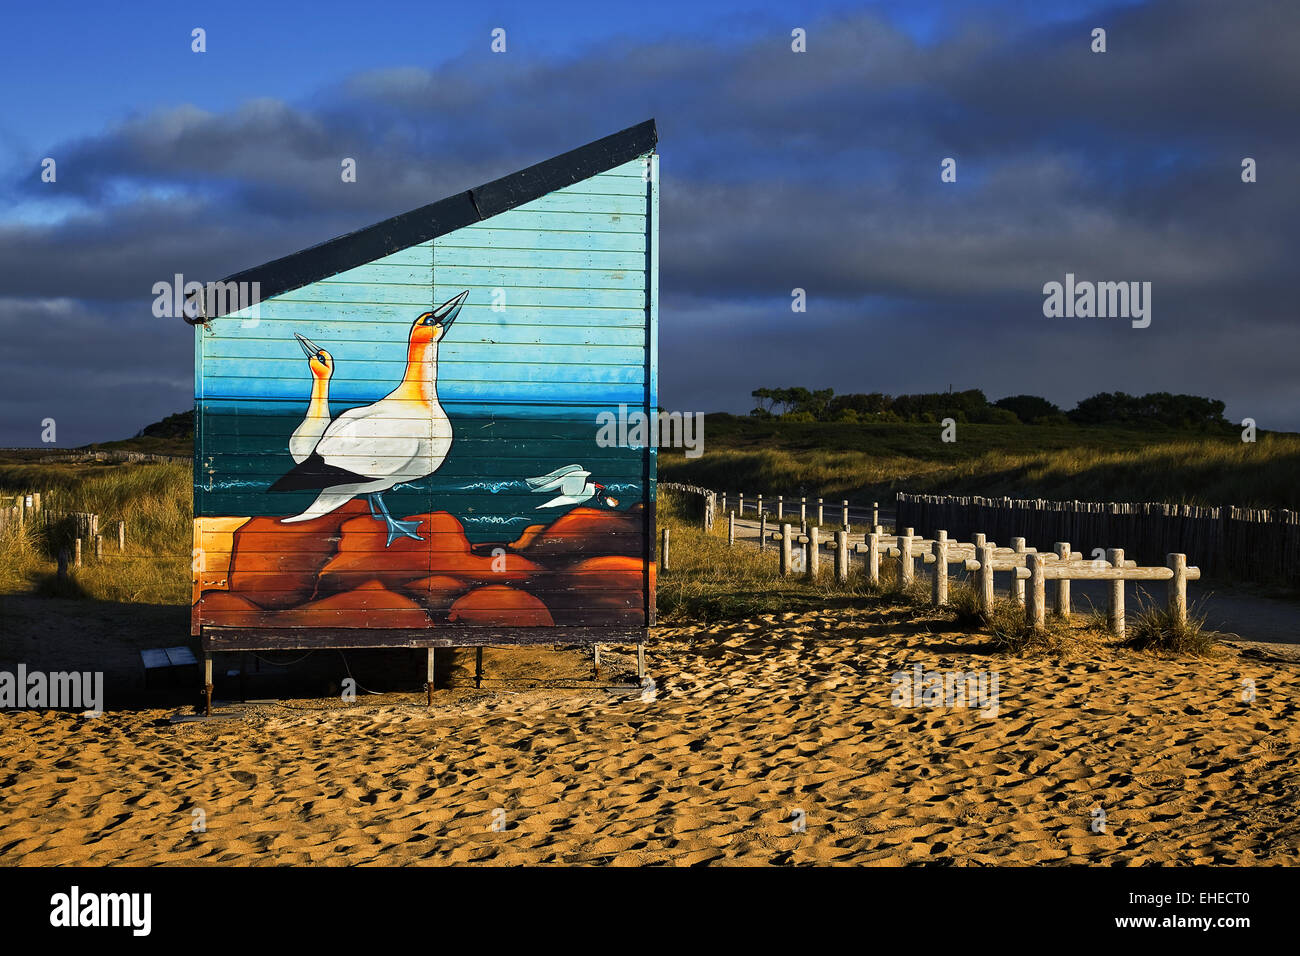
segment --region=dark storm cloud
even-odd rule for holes
[[[299,104],[262,99],[223,115],[185,107],[130,117],[100,135],[49,147],[60,164],[58,216],[30,215],[54,188],[25,178],[9,194],[27,213],[0,228],[0,323],[13,324],[23,305],[45,310],[45,325],[115,323],[115,344],[144,334],[157,356],[121,348],[114,383],[78,349],[43,361],[65,375],[64,394],[111,388],[141,410],[163,394],[161,412],[189,403],[189,328],[150,317],[151,284],[181,271],[188,278],[215,279],[482,182],[653,115],[659,119],[663,158],[661,401],[672,408],[746,410],[755,385],[801,383],[853,391],[983,387],[991,396],[1033,390],[1065,404],[1102,389],[1191,391],[1228,399],[1230,413],[1300,428],[1288,356],[1300,351],[1290,282],[1297,243],[1293,100],[1300,78],[1300,10],[1287,3],[1152,3],[1024,31],[996,14],[969,14],[936,43],[923,44],[869,13],[809,23],[808,54],[790,53],[788,25],[743,44],[720,34],[613,40],[566,61],[468,57],[436,70],[400,68],[353,76]],[[1090,279],[1151,281],[1154,299],[1152,328],[1137,331],[1121,321],[1044,319],[1041,288],[1069,272]],[[1260,161],[1260,183],[1240,183],[1242,156]],[[121,413],[104,436],[128,433],[144,422]],[[1107,28],[1109,53],[1088,52],[1093,26]],[[939,183],[939,161],[957,158],[958,182]],[[340,159],[357,159],[358,183],[340,182]],[[807,290],[809,312],[790,312],[792,288]],[[698,345],[700,333],[732,359],[722,364]]]

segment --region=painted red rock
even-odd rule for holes
[[[243,524],[233,535],[229,590],[249,599],[264,608],[283,608],[303,603],[314,594],[318,574],[336,553],[340,542],[341,528],[360,512],[368,512],[364,501],[353,500],[327,516],[286,525],[277,517],[255,517]]]
[[[546,601],[556,622],[565,625],[642,625],[645,621],[645,601],[643,589],[646,565],[642,558],[625,556],[599,556],[574,563],[547,585],[563,584],[563,591],[553,594],[534,593]]]
[[[441,570],[444,561],[455,561],[470,555],[470,547],[459,520],[445,511],[401,519],[420,522],[416,532],[423,540],[406,537],[395,538],[389,546],[385,524],[370,517],[355,517],[342,524],[337,552],[321,569],[315,593],[317,597],[332,593],[347,591],[368,580],[377,580],[385,587],[398,589],[409,582],[428,576],[434,569]]]
[[[409,597],[387,589],[378,579],[372,579],[349,591],[331,595],[295,608],[279,612],[275,615],[276,627],[356,627],[379,628],[426,628],[432,623],[429,615],[421,605]]]
[[[449,623],[472,626],[493,626],[511,627],[550,626],[554,623],[551,615],[545,604],[534,596],[523,591],[500,585],[491,585],[475,589],[457,600],[450,608],[448,616]]]
[[[472,582],[456,577],[438,574],[407,583],[402,590],[436,615],[444,615],[454,601],[473,588]]]
[[[644,548],[644,508],[639,503],[624,511],[577,506],[558,518],[542,531],[534,535],[521,552],[531,559],[544,564],[584,558],[593,555],[642,556]]]

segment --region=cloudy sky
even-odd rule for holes
[[[1226,400],[1230,417],[1300,430],[1300,332],[1295,291],[1300,6],[1289,0],[1159,0],[1131,3],[1000,2],[540,4],[320,3],[279,12],[272,3],[22,4],[7,12],[0,56],[0,392],[0,445],[39,445],[42,418],[56,419],[60,446],[116,438],[192,403],[192,331],[178,320],[152,317],[152,284],[172,277],[216,279],[478,184],[648,118],[658,119],[662,160],[661,403],[671,409],[748,411],[751,389],[764,385],[893,392],[981,388],[992,398],[1029,391],[1067,406],[1100,390],[1192,392]],[[1151,282],[1151,326],[1135,330],[1126,319],[1044,318],[1042,286],[1069,273],[1086,280]],[[340,157],[357,158],[358,182],[340,182]],[[207,30],[207,53],[191,53],[192,28]],[[506,29],[507,53],[490,52],[491,30]],[[791,289],[806,289],[807,312],[791,312]],[[1258,182],[1242,183],[1242,158],[1256,160]],[[806,30],[807,53],[791,51],[792,29]],[[40,181],[44,158],[57,161],[57,182]],[[941,182],[941,161],[956,159],[956,182]],[[1090,51],[1095,27],[1106,29],[1106,53]]]

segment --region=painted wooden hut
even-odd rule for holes
[[[212,652],[280,648],[485,646],[517,643],[636,642],[639,650],[654,616],[655,449],[602,442],[601,416],[652,415],[656,407],[658,188],[655,124],[648,121],[513,174],[227,278],[222,287],[252,289],[254,304],[228,310],[210,293],[195,334],[195,548],[192,626],[208,659],[209,690]]]

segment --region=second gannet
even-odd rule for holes
[[[331,421],[328,400],[329,383],[334,367],[332,356],[298,333],[293,333],[308,358],[312,382],[307,413],[288,441],[288,451],[296,464],[306,460],[314,449]]]

